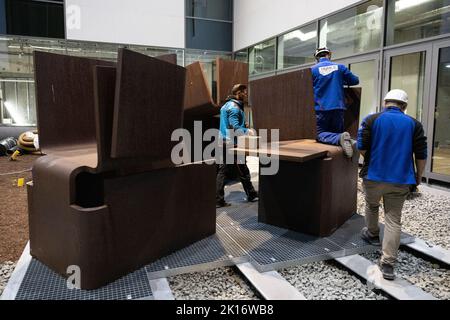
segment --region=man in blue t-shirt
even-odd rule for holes
[[[366,204],[365,211],[366,226],[361,233],[362,238],[373,245],[381,245],[379,235],[379,209],[381,197],[383,198],[385,217],[385,225],[380,266],[384,278],[390,280],[395,279],[394,267],[397,257],[401,232],[401,214],[404,202],[409,192],[411,185],[420,185],[427,158],[427,144],[422,124],[418,121],[404,113],[408,102],[408,96],[404,90],[395,89],[390,91],[385,98],[385,109],[381,112],[367,116],[363,121],[358,133],[358,148],[364,157],[364,164],[359,175],[363,178],[363,186]]]
[[[347,157],[351,158],[353,154],[352,141],[349,133],[344,131],[344,114],[346,109],[344,93],[344,85],[350,86],[359,84],[359,78],[343,65],[334,63],[330,61],[332,52],[327,48],[320,48],[316,50],[315,57],[318,63],[311,68],[313,80],[313,84],[317,125],[317,141],[327,144],[342,146],[344,153]]]

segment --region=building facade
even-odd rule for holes
[[[450,53],[450,0],[340,0],[328,1],[294,0],[177,0],[162,1],[130,0],[125,3],[120,0],[0,0],[0,131],[17,126],[31,126],[36,124],[32,52],[36,50],[115,60],[118,47],[127,47],[152,56],[176,52],[179,65],[187,65],[198,60],[202,62],[213,91],[216,56],[249,62],[250,80],[309,67],[314,64],[313,52],[319,46],[327,46],[332,49],[334,61],[345,64],[360,77],[363,90],[361,118],[381,109],[382,97],[392,88],[402,88],[408,92],[410,99],[408,114],[421,121],[426,129],[430,159],[427,164],[426,177],[430,183],[450,183]]]

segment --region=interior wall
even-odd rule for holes
[[[341,9],[359,2],[361,0],[344,0],[322,1],[300,0],[234,0],[234,20],[233,43],[233,51],[237,51],[241,49],[257,43],[276,35]]]
[[[129,0],[125,2],[121,0],[66,0],[66,25],[67,39],[103,42],[120,43],[182,48],[185,47],[185,29],[184,0],[157,1],[141,0]]]

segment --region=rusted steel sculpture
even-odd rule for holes
[[[250,87],[254,124],[257,129],[280,129],[280,140],[278,154],[280,158],[279,172],[275,175],[259,175],[259,221],[315,236],[329,236],[356,212],[358,165],[344,156],[341,148],[315,142],[316,128],[311,72],[307,69],[253,81]],[[345,89],[348,103],[345,126],[352,136],[356,137],[358,125],[360,97],[361,92],[359,88]],[[270,145],[264,150],[259,150],[260,155],[273,154]],[[238,150],[248,154],[248,150]]]
[[[240,62],[231,60],[226,60],[218,58],[216,59],[217,81],[217,104],[222,105],[226,102],[226,98],[231,94],[232,87],[236,84],[243,84],[248,85],[248,80],[249,68],[247,63]]]
[[[81,273],[81,289],[94,289],[106,284],[157,259],[214,233],[215,229],[215,208],[214,204],[215,168],[201,163],[175,167],[169,162],[171,145],[168,129],[181,127],[185,80],[184,68],[121,48],[117,66],[113,63],[83,58],[35,52],[35,73],[37,93],[38,128],[41,133],[40,142],[43,150],[47,155],[38,159],[33,167],[33,182],[28,185],[30,239],[31,255],[65,277],[69,266],[79,266]]]

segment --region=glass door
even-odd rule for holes
[[[336,60],[335,62],[346,65],[354,74],[358,76],[360,80],[360,84],[355,87],[362,87],[360,118],[360,124],[367,115],[378,112],[379,81],[379,54],[372,54],[370,55],[360,56],[356,58],[341,60]]]
[[[431,46],[426,46],[408,48],[404,48],[397,50],[389,51],[385,56],[385,66],[383,92],[382,99],[389,90],[396,89],[401,89],[407,92],[409,100],[408,107],[405,113],[420,121],[426,126],[427,120],[427,110],[424,110],[424,102],[428,101],[429,91],[427,87],[429,83],[431,59]]]
[[[433,61],[430,104],[429,129],[427,133],[429,141],[429,159],[427,168],[430,173],[430,177],[436,179],[450,182],[450,89],[450,41],[444,41],[434,45],[433,52]]]

